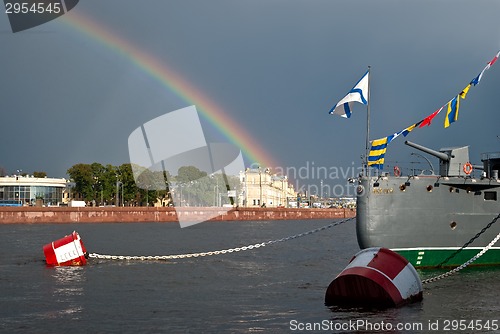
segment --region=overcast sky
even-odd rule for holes
[[[352,118],[346,119],[328,114],[329,109],[342,98],[371,65],[371,140],[387,136],[424,118],[458,94],[483,68],[500,49],[500,2],[495,0],[457,1],[373,1],[295,0],[291,1],[175,0],[81,0],[79,4],[64,17],[23,32],[12,34],[6,14],[0,14],[0,63],[2,68],[0,165],[12,174],[19,168],[25,172],[46,171],[51,177],[66,177],[67,169],[77,163],[99,163],[118,165],[129,161],[127,139],[131,132],[146,121],[191,104],[133,64],[127,57],[78,31],[71,24],[72,14],[90,18],[112,33],[172,68],[187,81],[221,107],[229,117],[248,131],[259,145],[283,168],[309,165],[344,168],[358,166],[365,147],[366,107],[355,105]],[[406,139],[437,149],[442,147],[470,145],[471,161],[480,164],[480,153],[500,150],[499,130],[500,62],[486,72],[480,84],[472,88],[460,107],[459,120],[447,129],[442,128],[444,113],[439,114],[430,127],[413,131]],[[390,165],[416,160],[399,137],[389,147],[385,161]]]

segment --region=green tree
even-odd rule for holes
[[[103,203],[105,200],[104,194],[105,194],[104,190],[105,174],[106,168],[102,164],[94,162],[90,166],[91,171],[92,175],[92,183],[91,185],[93,190],[92,199],[98,205],[102,205],[101,199]]]
[[[90,201],[95,200],[97,204],[102,204],[114,202],[114,198],[116,193],[116,167],[109,165],[103,166],[102,164],[93,162],[92,164],[77,164],[68,169],[67,173],[75,183],[75,191],[81,193],[85,201]]]
[[[117,192],[117,182],[119,178],[118,168],[108,163],[103,169],[102,178],[103,196],[107,204],[117,204],[116,198]]]
[[[191,181],[194,181],[204,177],[207,176],[207,173],[198,169],[197,167],[193,166],[183,166],[178,169],[178,174],[176,178],[177,181],[183,183]]]
[[[34,171],[33,174],[34,177],[37,178],[43,178],[47,177],[47,173],[42,171]]]
[[[139,189],[136,185],[135,182],[131,166],[130,164],[121,164],[117,169],[120,181],[123,183],[123,198],[126,203],[129,204],[134,200]]]
[[[122,196],[126,205],[151,205],[159,199],[165,199],[172,204],[174,199],[176,205],[206,206],[229,203],[226,183],[230,182],[230,190],[238,188],[239,178],[219,174],[213,174],[209,176],[204,172],[193,166],[184,166],[178,169],[178,175],[174,177],[167,172],[159,171],[152,171],[146,168],[130,164],[123,164],[117,167],[109,164],[105,166],[95,162],[91,164],[77,164],[68,169],[67,173],[75,183],[75,192],[80,192],[86,201],[95,200],[96,204],[109,204],[116,203],[117,181],[119,186],[120,204]],[[176,198],[171,198],[174,191]]]
[[[94,190],[92,186],[94,184],[94,180],[91,165],[87,164],[80,163],[73,166],[67,170],[67,173],[70,177],[75,183],[75,187],[74,190],[82,195],[82,197],[87,201],[91,201],[94,197]]]
[[[172,178],[168,172],[156,171],[152,171],[146,168],[134,165],[132,167],[137,177],[135,184],[139,191],[139,198],[137,198],[137,201],[150,204],[151,205],[158,199],[166,198],[171,200],[170,195],[170,188],[169,182]]]
[[[175,189],[174,187],[175,196],[174,201],[176,206],[184,205],[195,206],[214,206],[228,204],[233,204],[227,195],[227,190],[236,190],[241,189],[239,177],[218,173],[207,176],[206,172],[201,171],[195,167],[191,166],[179,168],[179,174],[175,179]]]

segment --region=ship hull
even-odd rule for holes
[[[404,256],[416,267],[434,267],[439,265],[460,248],[497,217],[500,211],[500,183],[496,180],[485,179],[481,180],[461,177],[441,177],[433,175],[414,177],[364,177],[359,180],[357,202],[357,221],[356,228],[358,241],[360,248],[379,247],[387,247]],[[447,266],[460,265],[474,256],[500,232],[500,222],[493,224],[466,249],[443,265]],[[477,265],[500,265],[500,247],[494,247],[473,264]]]

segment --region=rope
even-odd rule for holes
[[[283,242],[306,236],[318,232],[340,225],[355,218],[355,217],[347,219],[329,224],[306,232],[283,238],[250,245],[246,246],[228,249],[206,252],[171,255],[153,256],[134,256],[112,255],[105,255],[94,253],[89,254],[89,258],[112,260],[142,261],[165,261],[175,259],[194,258],[210,256],[256,249],[277,243]]]
[[[500,232],[492,241],[477,254],[469,260],[463,264],[443,274],[427,279],[422,281],[422,284],[425,284],[433,282],[449,276],[456,273],[465,268],[483,255],[490,249],[494,246],[494,245],[500,238]]]

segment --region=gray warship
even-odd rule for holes
[[[443,148],[437,151],[406,141],[405,144],[439,159],[439,174],[435,174],[434,170],[423,171],[419,174],[402,175],[396,166],[393,173],[382,172],[375,176],[363,175],[357,179],[357,215],[356,230],[358,242],[361,249],[372,247],[384,247],[392,249],[406,258],[416,267],[456,266],[466,262],[486,246],[500,231],[500,223],[490,224],[500,212],[500,181],[499,177],[500,161],[500,152],[481,154],[482,165],[474,165],[469,162],[469,147]],[[473,264],[480,265],[500,265],[500,247],[493,247]],[[484,229],[484,231],[467,247],[457,253],[459,249]],[[480,177],[474,177],[473,169],[480,171]]]

